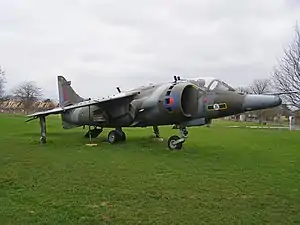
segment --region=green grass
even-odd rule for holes
[[[0,224],[94,224],[250,224],[300,224],[300,133],[283,130],[259,130],[232,128],[225,128],[226,122],[214,122],[211,128],[203,127],[189,129],[189,138],[181,151],[168,151],[166,141],[169,136],[178,132],[167,127],[160,129],[165,140],[162,144],[151,139],[152,129],[148,128],[125,129],[127,136],[126,144],[109,145],[105,141],[108,130],[93,142],[98,143],[98,147],[87,147],[88,140],[82,137],[86,131],[81,129],[63,130],[57,117],[50,117],[47,122],[48,134],[48,143],[44,146],[39,144],[39,128],[38,120],[25,124],[23,117],[4,115],[0,115]]]

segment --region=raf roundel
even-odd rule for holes
[[[164,107],[170,112],[174,111],[177,107],[178,102],[176,101],[176,97],[172,96],[170,96],[170,95],[166,97],[163,104],[164,104]]]
[[[216,111],[220,109],[220,108],[219,104],[214,104],[213,107],[215,111],[216,109]]]
[[[173,106],[174,102],[174,99],[171,95],[169,99],[169,104],[167,105],[172,106]]]

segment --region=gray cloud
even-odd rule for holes
[[[255,78],[268,77],[285,47],[293,39],[293,28],[300,15],[300,4],[296,1],[273,0],[231,1],[187,0],[143,1],[135,0],[121,1],[103,0],[79,1],[72,0],[60,1],[56,0],[46,1],[31,0],[26,1],[16,0],[1,0],[0,5],[0,64],[6,69],[9,89],[24,80],[34,80],[43,87],[47,95],[57,97],[56,82],[56,75],[64,75],[70,79],[78,92],[84,96],[97,97],[115,92],[115,86],[119,85],[125,89],[151,82],[169,81],[174,74],[188,77],[215,76],[233,85],[248,84]]]

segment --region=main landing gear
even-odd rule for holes
[[[181,139],[179,136],[175,135],[171,136],[168,140],[168,145],[169,149],[174,150],[178,150],[182,149],[183,144],[185,141],[188,135],[188,131],[187,131],[186,127],[179,127],[179,128],[181,135]]]
[[[89,131],[85,134],[85,137],[88,138],[90,137],[90,133],[91,134],[91,138],[95,138],[97,137],[102,133],[103,129],[104,128],[100,128],[100,129],[96,127],[93,127],[95,128]]]
[[[156,139],[157,138],[161,138],[160,135],[160,134],[158,126],[153,126],[153,131]]]
[[[158,126],[153,126],[154,138],[155,139],[159,141],[159,142],[163,142],[163,139],[160,135],[159,129]]]
[[[117,128],[117,129],[110,131],[108,135],[107,139],[110,144],[113,144],[118,142],[122,142],[126,141],[126,135],[122,130],[122,128]]]

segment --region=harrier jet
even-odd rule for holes
[[[180,136],[174,135],[168,139],[168,147],[172,150],[177,150],[181,149],[188,136],[187,127],[207,125],[214,119],[242,113],[248,111],[270,108],[280,105],[282,101],[280,97],[276,95],[256,95],[240,93],[224,82],[220,80],[212,78],[204,78],[182,79],[174,75],[174,80],[164,83],[145,86],[122,92],[118,86],[117,89],[118,93],[114,95],[97,99],[85,99],[77,94],[71,86],[71,82],[66,80],[63,76],[58,76],[59,103],[59,107],[46,111],[34,113],[27,116],[31,117],[28,121],[39,118],[41,131],[40,143],[46,143],[46,117],[51,114],[61,114],[63,128],[68,129],[87,126],[92,127],[85,136],[94,138],[98,136],[104,128],[109,128],[113,129],[108,133],[107,141],[112,144],[125,141],[126,136],[122,128],[129,127],[145,127],[152,126],[155,137],[160,138],[159,126],[172,125],[178,128],[180,132]]]

